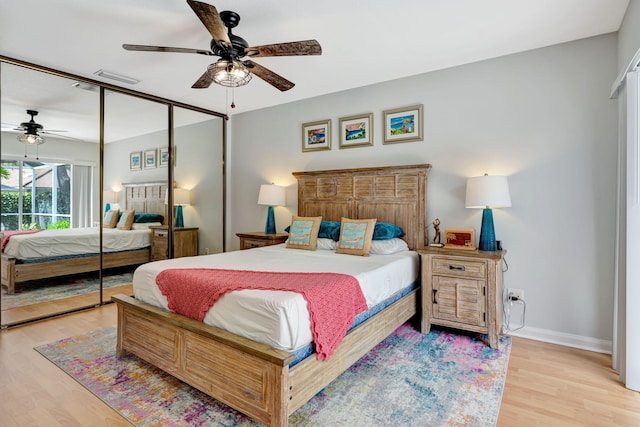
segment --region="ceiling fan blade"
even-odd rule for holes
[[[78,141],[84,141],[84,140],[77,138],[65,135],[61,135],[53,132],[47,131],[41,131],[40,133],[63,139]],[[67,132],[65,131],[55,131],[58,132]]]
[[[319,43],[315,40],[307,40],[301,41],[273,44],[245,48],[245,54],[250,57],[262,57],[285,56],[312,55],[321,55],[322,49]]]
[[[174,47],[151,46],[143,45],[123,44],[122,46],[125,50],[134,51],[166,52],[189,53],[193,53],[211,56],[215,55],[211,51],[199,49],[182,48]]]
[[[252,61],[248,60],[243,62],[245,66],[247,66],[253,74],[262,79],[266,82],[270,84],[281,91],[286,91],[294,87],[294,83],[291,82],[281,76],[266,68]]]
[[[207,71],[205,71],[202,75],[192,86],[192,88],[197,88],[195,89],[202,88],[207,88],[210,86],[213,81],[209,75]]]
[[[227,47],[231,47],[232,45],[223,22],[222,21],[215,7],[208,4],[193,0],[187,0],[187,2],[192,9],[207,29],[217,44]]]

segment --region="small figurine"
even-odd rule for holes
[[[435,234],[432,243],[428,246],[438,247],[442,247],[445,245],[441,243],[440,220],[437,217],[432,223],[433,227],[434,225]]]

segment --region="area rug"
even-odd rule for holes
[[[289,426],[475,426],[495,426],[498,416],[511,346],[510,337],[501,337],[499,349],[492,349],[485,344],[482,335],[435,330],[425,336],[406,323],[397,330],[302,407],[289,417]],[[111,327],[37,347],[38,351],[136,426],[160,427],[197,426],[258,426],[262,425],[179,381],[132,355],[119,359],[115,357],[116,328]]]
[[[72,297],[99,291],[99,280],[96,273],[89,275],[76,276],[69,278],[57,278],[37,280],[21,283],[17,285],[14,294],[8,294],[3,287],[2,291],[2,309],[5,310]],[[103,288],[106,289],[132,283],[133,272],[116,272],[103,277]]]

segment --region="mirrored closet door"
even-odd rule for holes
[[[100,217],[99,200],[100,142],[99,91],[97,86],[7,63],[0,63],[1,175],[1,183],[2,281],[0,303],[2,326],[13,324],[99,304],[100,300],[99,239],[98,225]],[[81,237],[80,243],[70,239],[71,235]]]
[[[220,114],[7,58],[0,57],[1,176],[2,190],[2,293],[0,297],[0,328],[15,325],[109,302],[111,295],[117,293],[132,294],[132,273],[139,264],[171,257],[194,256],[224,251],[225,122]]]

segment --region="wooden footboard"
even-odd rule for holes
[[[6,286],[8,294],[14,294],[16,283],[32,280],[96,271],[100,271],[100,257],[99,255],[22,264],[16,262],[16,259],[2,255],[1,264],[1,274],[0,278],[2,286]],[[150,248],[145,248],[138,250],[103,254],[103,268],[109,268],[132,265],[137,265],[149,262],[150,258]]]
[[[233,408],[271,427],[284,427],[288,425],[288,416],[305,403],[403,323],[416,314],[417,297],[414,291],[349,332],[334,354],[328,360],[320,361],[313,355],[290,369],[289,365],[293,359],[293,354],[261,344],[171,312],[154,307],[123,295],[116,295],[111,298],[118,305],[118,334],[116,351],[119,357],[128,351]]]

